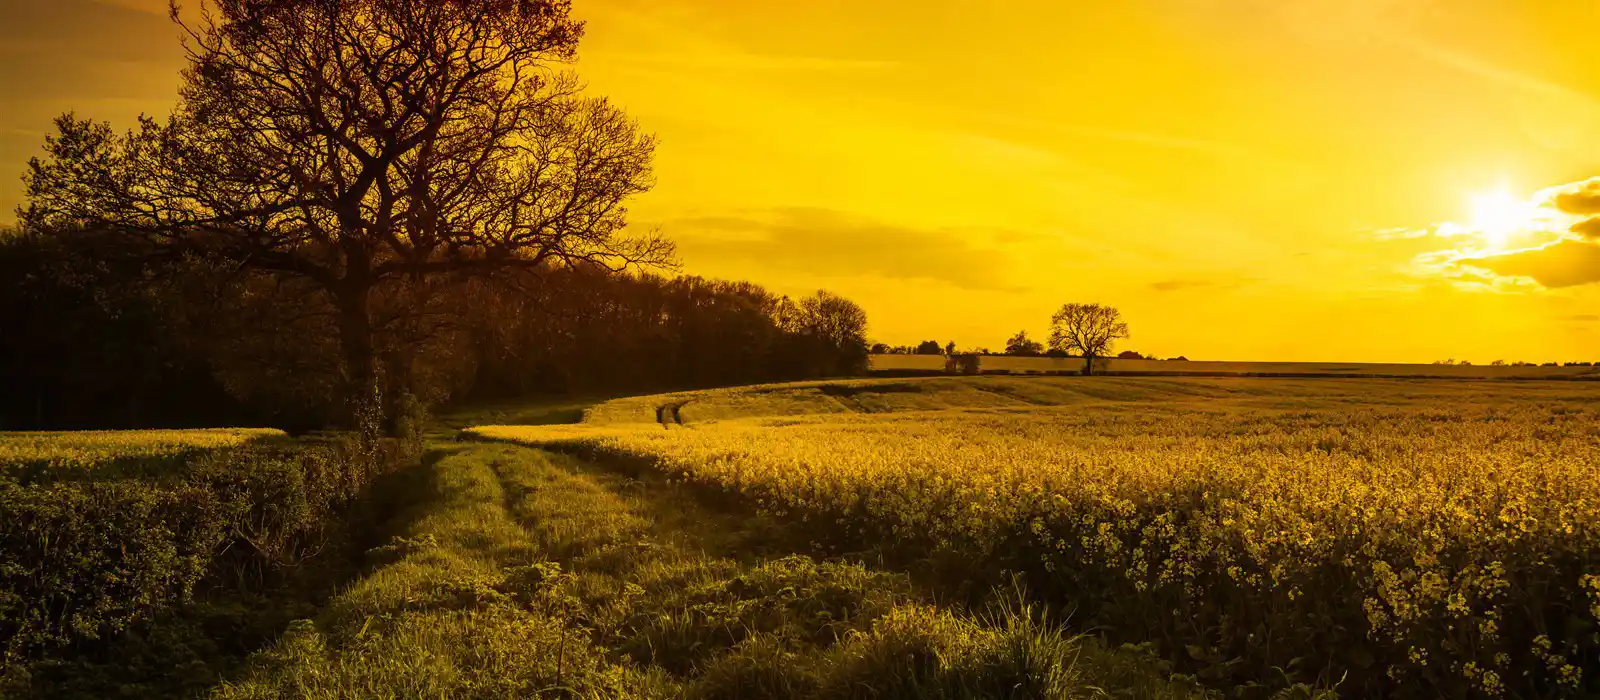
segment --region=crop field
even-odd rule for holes
[[[238,429],[152,430],[52,432],[0,432],[0,474],[19,468],[39,468],[77,470],[88,470],[114,463],[181,461],[198,452],[241,445],[260,439],[285,436],[279,429]]]
[[[1341,695],[1565,697],[1600,692],[1600,385],[1578,382],[1496,382],[1348,379],[974,377],[808,383],[668,394],[603,402],[573,426],[479,426],[475,435],[648,467],[705,490],[730,495],[763,515],[801,523],[817,542],[844,552],[874,548],[982,586],[1020,572],[1035,595],[1117,641],[1152,643],[1179,665],[1226,684],[1283,676],[1337,689]]]
[[[1442,364],[1295,362],[1241,362],[1103,358],[1096,360],[1096,373],[1118,375],[1332,377],[1378,378],[1529,379],[1590,380],[1600,379],[1600,366],[1592,363],[1535,365],[1531,364]],[[979,373],[1018,374],[1080,374],[1085,360],[1075,357],[984,355],[977,357]],[[938,373],[946,371],[947,357],[940,355],[873,354],[869,358],[870,370],[877,373]]]

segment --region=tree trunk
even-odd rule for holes
[[[1085,353],[1085,365],[1083,371],[1083,376],[1092,376],[1093,372],[1093,364],[1095,357],[1093,354]]]
[[[351,428],[376,436],[382,426],[382,406],[370,313],[368,303],[370,288],[362,285],[352,285],[335,295],[338,309],[337,319],[343,363],[345,417]]]

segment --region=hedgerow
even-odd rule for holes
[[[398,445],[365,443],[345,436],[302,440],[266,440],[204,452],[185,452],[189,459],[173,463],[166,452],[156,455],[170,468],[163,472],[30,469],[23,478],[0,471],[0,658],[9,663],[68,647],[107,639],[173,605],[189,600],[205,586],[261,587],[319,552],[334,533],[331,525],[375,477],[408,457]]]

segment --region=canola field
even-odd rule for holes
[[[754,508],[801,523],[820,541],[850,552],[871,546],[908,556],[960,561],[971,576],[1022,572],[1038,595],[1075,612],[1074,620],[1125,641],[1154,643],[1170,656],[1231,681],[1282,674],[1338,688],[1341,695],[1532,697],[1590,695],[1600,689],[1600,384],[1575,382],[1470,382],[1385,380],[975,377],[794,384],[637,397],[600,404],[577,425],[475,427],[479,437],[566,449],[601,458],[642,463],[696,485],[738,496]]]
[[[0,432],[0,474],[21,470],[88,471],[114,464],[136,463],[148,466],[181,463],[194,453],[237,446],[260,439],[285,436],[284,432],[274,429],[230,428],[226,429],[96,431],[52,432]]]

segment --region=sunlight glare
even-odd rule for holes
[[[1533,213],[1528,205],[1516,198],[1504,189],[1473,195],[1470,201],[1471,209],[1470,228],[1477,232],[1487,246],[1494,248],[1503,248],[1511,237],[1531,225]]]

